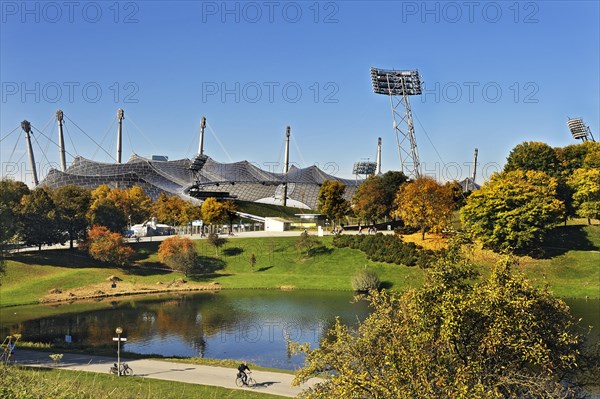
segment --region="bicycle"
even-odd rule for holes
[[[129,376],[133,375],[133,371],[131,367],[129,367],[127,363],[121,363],[120,366],[120,373],[117,373],[117,365],[115,362],[110,368],[110,373],[113,374],[118,375],[116,374],[122,375]]]
[[[256,381],[250,376],[251,372],[245,373],[246,377],[244,378],[242,375],[242,373],[238,372],[235,382],[237,387],[241,387],[245,385],[249,387],[252,387],[256,385]]]

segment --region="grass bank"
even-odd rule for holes
[[[401,290],[421,286],[423,279],[422,269],[369,261],[361,251],[332,247],[332,236],[321,238],[323,246],[309,257],[303,255],[294,247],[298,237],[243,238],[230,239],[217,253],[204,239],[196,242],[201,261],[211,269],[210,273],[186,279],[186,283],[177,283],[183,275],[165,269],[157,260],[158,242],[146,242],[133,244],[137,254],[132,266],[123,269],[108,267],[91,259],[78,251],[58,250],[14,254],[7,260],[7,271],[0,287],[0,307],[37,303],[43,298],[51,297],[50,290],[60,290],[64,299],[80,298],[80,292],[124,295],[165,291],[224,288],[229,289],[290,289],[351,290],[351,278],[360,269],[366,267],[376,270],[386,288]],[[541,287],[546,286],[558,296],[573,298],[600,298],[600,226],[579,224],[557,228],[545,244],[544,252],[537,257],[520,257],[520,268],[534,284]],[[474,261],[484,267],[492,265],[500,256],[489,251],[478,249],[474,252]],[[415,237],[406,237],[406,241],[412,241],[437,250],[444,245],[438,238],[429,236],[424,243]],[[117,289],[112,289],[106,278],[114,274],[124,281],[117,283]],[[255,255],[256,263],[253,268],[250,262],[251,253]]]
[[[0,366],[0,397],[16,399],[43,398],[66,399],[100,399],[108,398],[131,399],[160,399],[164,398],[183,399],[195,399],[199,398],[214,399],[258,399],[281,398],[281,396],[255,392],[248,390],[233,390],[224,388],[138,377],[120,378],[116,376],[97,373],[65,370],[24,368],[16,366]]]

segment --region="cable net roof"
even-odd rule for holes
[[[220,163],[209,157],[200,172],[196,175],[189,168],[192,163],[190,159],[167,161],[150,160],[134,154],[126,163],[120,164],[101,163],[77,156],[65,172],[52,169],[41,184],[56,188],[71,184],[93,189],[103,184],[119,188],[128,188],[138,185],[153,199],[157,199],[161,192],[180,196],[185,199],[192,199],[187,193],[196,183],[210,191],[226,192],[240,200],[249,201],[258,201],[270,198],[281,198],[283,184],[288,183],[288,197],[301,203],[312,209],[316,208],[318,192],[322,183],[327,180],[338,180],[346,185],[345,197],[349,200],[361,181],[339,178],[329,174],[315,166],[304,168],[290,167],[288,174],[268,172],[248,161],[229,163]]]

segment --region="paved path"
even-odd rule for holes
[[[256,386],[252,388],[245,387],[239,388],[234,384],[237,370],[229,368],[199,365],[147,359],[122,359],[134,370],[134,376],[181,382],[223,387],[233,389],[252,389],[259,392],[289,397],[295,397],[303,390],[314,384],[318,380],[314,379],[299,387],[291,386],[293,375],[283,373],[260,371],[253,371],[252,376],[257,382]],[[73,354],[65,353],[61,361],[56,365],[50,358],[48,352],[19,350],[15,357],[16,364],[31,366],[58,368],[91,372],[109,373],[110,366],[117,361],[113,358],[81,354]]]

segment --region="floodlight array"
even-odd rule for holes
[[[375,174],[376,169],[378,165],[374,162],[355,162],[353,168],[353,174],[356,175],[370,175]]]
[[[589,128],[586,126],[581,118],[576,118],[574,119],[569,119],[567,123],[572,135],[576,139],[584,139],[584,140],[588,138]]]
[[[422,94],[422,88],[420,76],[417,70],[398,71],[392,70],[387,70],[371,67],[371,79],[374,93],[388,95],[418,95]]]

